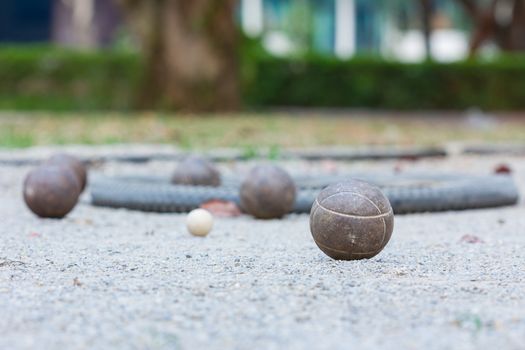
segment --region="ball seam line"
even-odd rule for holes
[[[324,206],[316,199],[316,204],[321,208],[333,214],[345,217],[360,219],[369,219],[382,218],[386,217],[392,213],[392,210],[389,210],[388,212],[375,215],[371,216],[364,216],[349,214],[336,212],[336,211],[329,209]]]
[[[381,218],[381,219],[383,223],[383,228],[384,228],[383,232],[383,236],[381,242],[380,247],[383,247],[384,246],[384,242],[386,237],[386,223],[385,218]]]
[[[380,211],[382,210],[369,198],[365,196],[364,195],[354,191],[342,191],[335,193],[323,199],[322,202],[326,201],[328,199],[338,195],[342,193],[349,193],[354,194],[359,197],[366,199],[371,204],[378,210],[379,214],[384,214]]]
[[[379,246],[382,247],[386,236],[386,223],[384,217],[380,217],[383,223],[383,229],[384,227],[383,236],[381,242]],[[349,253],[344,251],[343,251],[335,249],[336,248],[331,248],[323,244],[320,244],[314,237],[314,241],[318,244],[324,247],[324,248],[333,250],[337,252],[345,253]],[[376,255],[381,248],[375,250],[367,252],[351,253],[352,254],[362,254],[362,255],[375,253]],[[322,209],[327,210],[327,209],[319,205],[318,207]],[[348,234],[350,235],[353,233],[351,232]],[[334,213],[337,214],[339,213]]]

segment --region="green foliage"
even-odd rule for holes
[[[245,160],[249,160],[259,158],[259,153],[258,149],[254,146],[252,145],[248,145],[244,147],[241,158]]]
[[[140,64],[136,55],[130,53],[101,51],[97,52],[81,52],[42,46],[30,46],[28,47],[8,47],[0,49],[0,108],[7,109],[91,110],[104,109],[130,109],[136,93],[140,76]]]
[[[263,58],[257,61],[255,80],[247,81],[244,90],[246,104],[254,106],[297,106],[371,108],[386,109],[463,109],[475,106],[485,109],[498,110],[525,109],[525,57],[516,56],[503,58],[493,61],[472,60],[447,64],[431,62],[408,64],[381,60],[376,58],[360,58],[344,61],[322,57],[311,57],[299,60],[293,59]]]
[[[279,160],[281,156],[281,147],[280,149],[279,145],[272,145],[269,150],[268,155],[268,159],[273,160]]]
[[[242,64],[241,69],[244,103],[250,107],[289,106],[339,107],[392,109],[463,109],[475,106],[483,109],[496,110],[525,109],[525,58],[521,56],[509,56],[490,61],[474,60],[448,64],[430,62],[407,64],[363,57],[343,61],[332,58],[311,56],[300,58],[275,58],[265,53],[258,40],[245,38],[241,47]],[[124,51],[81,52],[49,47],[0,47],[0,109],[87,110],[128,110],[134,107],[141,76],[140,60],[136,54]]]

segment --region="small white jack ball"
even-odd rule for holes
[[[188,214],[186,221],[187,229],[192,235],[197,236],[203,237],[208,235],[211,230],[213,226],[213,216],[207,210],[203,209],[195,209]]]

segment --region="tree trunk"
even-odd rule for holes
[[[497,5],[498,0],[493,0],[488,10],[484,10],[476,9],[474,13],[474,20],[476,24],[475,29],[472,35],[470,45],[470,54],[474,55],[484,43],[494,35],[495,27],[496,24],[495,19],[495,9]]]
[[[474,0],[456,0],[463,6],[467,13],[473,20],[475,27],[471,40],[470,48],[471,54],[475,54],[484,42],[490,39],[504,51],[525,51],[525,0],[492,0],[488,8],[484,9]],[[505,11],[509,13],[509,18],[501,18]],[[508,6],[508,8],[501,11],[503,6]]]
[[[140,104],[143,108],[153,108],[158,107],[192,111],[211,111],[236,109],[239,105],[238,65],[237,48],[237,32],[234,16],[236,0],[120,0],[132,28],[137,34],[143,50],[145,65],[145,76]]]
[[[420,0],[421,12],[422,23],[425,48],[426,59],[432,59],[431,44],[432,24],[431,26],[433,8],[431,0]]]
[[[508,24],[503,23],[499,27],[499,32],[496,33],[496,37],[500,47],[506,51],[525,51],[525,0],[514,0],[512,6],[512,16]]]

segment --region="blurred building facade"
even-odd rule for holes
[[[417,61],[426,58],[425,44],[418,5],[419,1],[393,0],[240,0],[239,19],[243,29],[248,35],[261,38],[266,49],[277,55],[292,55],[314,52],[346,58],[361,54],[379,54],[404,61]],[[122,26],[121,16],[115,0],[1,0],[0,5],[0,42],[33,42],[50,41],[63,45],[85,48],[102,47],[112,45],[117,37]],[[467,21],[461,16],[462,12],[454,0],[432,0],[433,7],[431,45],[431,54],[436,60],[449,61],[463,58],[468,54]]]
[[[420,10],[418,1],[393,0],[241,0],[242,26],[249,35],[261,37],[266,48],[273,53],[279,55],[287,55],[312,51],[313,52],[332,54],[342,58],[347,58],[359,54],[379,54],[405,61],[417,61],[426,58],[425,45]],[[468,53],[467,21],[458,5],[452,0],[432,0],[433,15],[431,20],[432,34],[430,38],[433,58],[443,61],[459,60],[465,57]]]
[[[88,48],[110,46],[114,41],[121,26],[121,15],[118,6],[114,0],[56,0],[52,1],[53,13],[52,38],[53,41],[64,45]]]
[[[0,5],[0,42],[14,43],[19,42],[46,42],[51,41],[62,45],[89,48],[111,45],[121,25],[120,13],[116,4],[115,0],[1,0]]]
[[[0,42],[23,42],[46,41],[51,38],[51,29],[52,15],[51,0],[2,0],[0,3]]]

